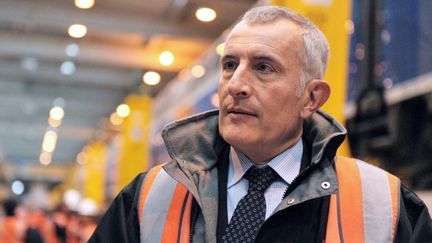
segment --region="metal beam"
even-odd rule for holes
[[[53,85],[49,83],[34,83],[29,81],[25,82],[19,82],[19,80],[9,79],[2,79],[0,75],[0,99],[7,97],[11,99],[9,103],[6,99],[4,104],[11,103],[23,103],[18,100],[30,101],[34,98],[36,99],[34,103],[42,102],[42,104],[46,102],[52,102],[57,97],[61,97],[65,99],[67,103],[71,102],[72,103],[77,102],[79,106],[81,102],[96,103],[101,105],[106,104],[106,106],[115,104],[120,100],[124,98],[127,94],[126,90],[122,91],[106,89],[103,87],[89,87],[71,86],[66,83],[66,84]],[[20,95],[25,96],[18,99],[12,97]]]
[[[217,37],[223,29],[217,28],[213,28],[209,29],[207,25],[203,24],[199,26],[171,21],[165,21],[157,16],[147,17],[147,15],[130,11],[121,12],[115,9],[104,9],[103,6],[95,8],[90,11],[80,11],[71,5],[61,1],[54,2],[40,1],[27,1],[23,2],[19,1],[3,0],[0,3],[0,22],[8,23],[12,23],[17,26],[24,26],[28,29],[38,29],[48,31],[55,31],[58,33],[65,33],[69,25],[78,23],[87,25],[90,30],[97,32],[116,32],[120,34],[127,32],[141,33],[145,36],[151,36],[156,34],[160,34],[200,38],[206,40]]]
[[[8,141],[14,137],[23,138],[29,142],[33,140],[42,139],[45,132],[47,128],[47,125],[38,125],[30,124],[26,122],[15,122],[17,123],[0,122],[0,135],[2,136],[2,140]],[[91,127],[84,127],[69,126],[65,127],[60,127],[58,130],[58,136],[64,139],[71,140],[87,141],[91,139],[94,135],[96,129]]]
[[[168,71],[172,72],[177,71],[191,64],[208,46],[210,42],[204,41],[197,41],[192,39],[156,38],[146,44],[142,43],[138,44],[134,43],[124,44],[106,42],[89,38],[76,41],[79,45],[80,50],[79,55],[73,58],[67,57],[65,51],[67,45],[74,42],[73,40],[66,41],[64,36],[43,35],[39,33],[10,33],[0,32],[0,57],[15,57],[19,58],[34,57],[43,60],[50,60],[54,62],[60,63],[66,60],[71,60],[84,65],[103,66],[127,69],[150,69],[158,71]],[[164,49],[171,50],[175,55],[175,60],[173,64],[169,66],[164,66],[159,63],[159,55]],[[107,40],[111,36],[105,36]]]
[[[76,72],[70,75],[63,75],[60,71],[60,64],[56,65],[40,63],[37,69],[33,71],[24,70],[21,66],[20,63],[11,61],[7,62],[0,59],[0,79],[4,80],[9,79],[31,81],[54,84],[59,84],[69,86],[75,86],[90,87],[92,86],[104,89],[126,90],[138,85],[141,81],[138,77],[134,77],[133,72],[129,70],[129,71],[111,69],[107,68],[76,65]]]

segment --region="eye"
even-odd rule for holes
[[[237,70],[235,69],[239,66],[238,65],[236,62],[232,61],[227,61],[222,64],[222,69],[225,71],[232,71]]]
[[[266,63],[260,63],[255,66],[255,69],[263,73],[271,73],[276,71],[273,67]]]

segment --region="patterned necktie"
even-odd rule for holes
[[[267,166],[261,169],[253,166],[246,172],[245,177],[249,182],[249,186],[247,194],[240,200],[227,227],[222,237],[222,243],[234,243],[236,242],[241,243],[254,242],[259,230],[265,219],[266,207],[264,192],[278,176],[276,172],[271,167]]]

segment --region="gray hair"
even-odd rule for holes
[[[315,79],[322,79],[325,73],[328,61],[329,51],[329,46],[326,38],[316,25],[312,23],[309,19],[290,9],[276,6],[260,6],[252,9],[245,13],[241,20],[242,21],[249,25],[264,24],[275,22],[280,19],[286,19],[297,25],[302,30],[303,48],[299,48],[298,53],[297,52],[299,59],[303,66],[300,78],[300,88],[297,95],[301,96],[308,81]]]

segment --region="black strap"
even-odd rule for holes
[[[190,242],[194,241],[193,240],[193,235],[195,234],[195,230],[196,224],[200,211],[200,207],[198,203],[194,197],[192,197],[191,215],[190,232]]]
[[[321,208],[320,223],[318,226],[317,236],[318,242],[325,242],[326,235],[327,229],[327,223],[329,210],[330,200],[330,196],[326,196],[322,198],[321,203]]]
[[[228,145],[228,147],[225,151],[223,156],[221,156],[217,166],[218,172],[218,213],[217,230],[216,234],[217,238],[217,242],[220,242],[223,234],[228,224],[227,207],[227,186],[229,162],[229,153],[230,149]]]

